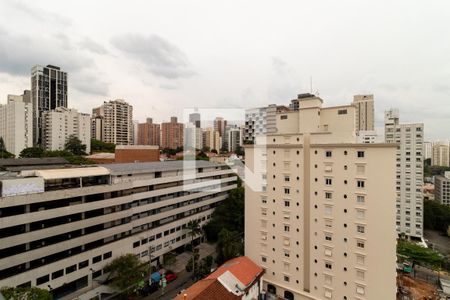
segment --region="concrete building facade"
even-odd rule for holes
[[[101,138],[102,142],[112,143],[118,145],[132,145],[134,138],[133,109],[133,107],[122,99],[118,99],[107,102],[105,101],[103,105],[93,109],[92,118],[92,134],[96,139]]]
[[[129,253],[136,254],[143,262],[151,260],[154,264],[164,254],[191,242],[186,227],[190,220],[199,220],[202,225],[208,222],[215,207],[227,199],[228,192],[236,186],[236,176],[228,167],[203,161],[190,164],[181,161],[129,164],[116,164],[79,168],[52,169],[27,171],[17,176],[5,176],[1,179],[0,236],[0,286],[34,286],[51,290],[55,299],[63,298],[74,299],[77,294],[97,287],[102,277],[108,277],[103,271],[104,266],[118,256]],[[184,179],[189,174],[189,181]]]
[[[446,171],[443,176],[441,175],[435,176],[434,182],[435,192],[435,200],[439,201],[442,204],[446,205],[450,205],[450,172]]]
[[[178,123],[177,117],[171,117],[170,122],[166,122],[161,124],[161,148],[164,149],[168,148],[171,149],[175,149],[183,146],[184,129],[184,125],[182,123]]]
[[[40,146],[42,142],[42,112],[52,110],[58,107],[68,107],[68,78],[67,73],[61,70],[60,67],[49,65],[45,67],[37,65],[31,69],[31,100],[33,107],[33,137],[35,146]]]
[[[75,109],[70,109],[63,107],[59,107],[53,110],[43,112],[42,117],[42,147],[47,150],[65,150],[65,145],[70,136],[75,136],[80,140],[82,144],[86,145],[86,152],[90,154],[91,136],[91,118],[89,114],[80,113]]]
[[[332,107],[322,107],[322,99],[311,95],[298,99],[298,108],[278,113],[276,117],[277,132],[255,140],[255,145],[245,145],[246,165],[250,171],[246,173],[245,238],[245,254],[265,269],[262,285],[266,295],[291,299],[366,299],[370,300],[395,299],[396,285],[395,174],[395,145],[383,144],[364,144],[356,142],[355,107],[351,105]]]
[[[138,135],[137,144],[140,145],[160,145],[160,137],[161,135],[160,124],[154,124],[152,118],[147,118],[145,123],[139,123],[138,126]]]
[[[30,97],[30,91],[25,90],[23,95],[8,95],[6,104],[0,104],[0,135],[3,139],[5,144],[6,150],[18,157],[21,151],[25,148],[32,147],[33,145],[33,116],[32,105]]]
[[[242,147],[243,144],[242,139],[242,132],[241,128],[237,126],[235,126],[227,128],[227,132],[226,136],[227,140],[227,148],[228,152],[234,152],[236,151],[238,147]]]
[[[220,137],[219,132],[215,131],[214,128],[207,128],[203,130],[203,147],[207,147],[211,152],[211,150],[215,150],[220,151]]]
[[[356,127],[357,132],[362,131],[374,131],[374,120],[375,122],[374,113],[374,99],[373,95],[355,95],[354,97],[353,104],[356,109],[356,117],[355,121]]]
[[[227,125],[227,120],[221,117],[216,117],[214,120],[213,124],[214,126],[214,130],[218,132],[221,139],[221,146],[220,148],[224,147],[224,145],[226,142],[226,133],[225,133]],[[218,151],[221,149],[217,149]]]
[[[404,234],[409,237],[419,239],[423,237],[423,143],[424,127],[422,123],[404,124],[400,124],[399,119],[399,111],[396,109],[391,109],[385,112],[385,141],[388,143],[394,143],[399,145],[397,152],[396,165],[397,169],[396,174],[396,189],[397,195],[396,204],[397,218],[396,222],[398,234]]]
[[[184,144],[183,146],[185,151],[189,149],[191,150],[195,150],[196,149],[201,150],[203,147],[203,138],[202,129],[197,127],[194,123],[187,123],[184,129]]]
[[[424,155],[423,156],[424,160],[429,159],[433,160],[432,159],[432,152],[433,154],[432,149],[432,142],[424,142],[424,152],[423,150]]]
[[[450,156],[449,150],[449,146],[448,142],[434,142],[432,148],[432,165],[449,167],[450,166],[449,161],[450,163],[449,154]]]

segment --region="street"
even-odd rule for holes
[[[163,295],[161,295],[162,291],[161,287],[158,291],[157,291],[150,295],[141,299],[145,300],[166,300],[173,299],[178,293],[180,291],[187,288],[194,283],[193,282],[191,277],[193,272],[188,272],[184,270],[179,273],[177,279],[167,284]]]

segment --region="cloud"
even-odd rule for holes
[[[285,61],[278,57],[272,57],[272,67],[275,73],[280,74],[285,74],[289,71],[287,63]]]
[[[109,90],[109,84],[99,79],[103,76],[95,76],[91,74],[85,74],[83,71],[82,73],[78,73],[72,76],[70,83],[74,88],[81,92],[101,96],[108,96]]]
[[[151,35],[147,37],[133,34],[125,34],[111,38],[111,43],[118,49],[125,54],[144,64],[147,70],[154,75],[170,79],[185,78],[195,75],[195,73],[192,69],[186,55],[176,46],[164,39],[156,35]]]
[[[81,48],[85,49],[97,54],[108,54],[108,52],[105,47],[104,47],[95,41],[88,37],[85,37],[79,44]]]
[[[5,3],[10,9],[14,11],[14,17],[17,18],[21,15],[27,18],[33,19],[39,22],[54,25],[58,25],[58,27],[66,27],[72,25],[72,20],[68,18],[58,14],[48,11],[42,9],[38,7],[32,5],[31,6],[29,2],[25,3],[21,1],[5,1]]]

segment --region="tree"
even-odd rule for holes
[[[91,151],[92,153],[97,152],[103,152],[114,153],[115,151],[115,144],[111,143],[107,143],[96,139],[91,139]]]
[[[70,135],[68,138],[68,139],[65,144],[65,150],[69,151],[70,152],[74,155],[86,155],[86,145],[82,144],[81,140],[77,137],[74,135]]]
[[[426,229],[437,230],[446,233],[448,228],[450,224],[450,208],[446,205],[441,204],[436,201],[424,201],[424,226]]]
[[[242,147],[238,145],[239,146],[237,146],[235,151],[236,155],[241,156],[245,155],[245,153]]]
[[[194,273],[195,275],[195,271],[196,259],[198,259],[195,247],[194,246],[194,241],[195,237],[200,235],[202,234],[202,230],[200,226],[200,222],[197,220],[191,220],[193,221],[189,221],[187,225],[188,235],[191,236],[191,243],[193,256],[192,260],[192,264]]]
[[[25,148],[20,152],[19,157],[22,158],[40,158],[44,156],[44,149],[43,149],[39,147],[27,147],[29,148]]]
[[[6,150],[6,147],[4,142],[3,137],[0,137],[0,158],[13,158],[14,156],[14,155]]]
[[[131,292],[131,287],[137,284],[142,278],[141,272],[145,272],[145,264],[141,264],[140,260],[132,253],[120,256],[116,258],[104,267],[104,272],[109,272],[112,279],[112,285],[122,291]]]
[[[407,241],[403,240],[399,240],[397,244],[397,254],[405,256],[416,264],[422,265],[423,266],[430,267],[436,270],[440,269],[444,262],[444,258],[442,255],[435,251]]]
[[[8,287],[4,287],[0,289],[1,294],[6,298],[4,299],[13,300],[51,300],[53,299],[52,295],[49,291],[35,287],[14,287],[16,288]]]
[[[217,252],[216,263],[220,265],[230,259],[238,256],[243,254],[243,246],[241,233],[234,231],[230,231],[225,228],[221,228],[223,229],[219,232],[218,238],[218,242],[216,248]]]

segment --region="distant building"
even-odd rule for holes
[[[145,123],[139,123],[138,126],[138,133],[137,144],[140,145],[160,145],[160,137],[161,133],[160,126],[161,125],[153,123],[152,118],[147,118]]]
[[[433,144],[432,149],[432,165],[440,166],[444,166],[448,167],[449,165],[449,147],[448,142],[437,142]]]
[[[60,67],[49,65],[45,67],[36,64],[31,71],[31,100],[33,107],[33,137],[35,146],[41,145],[42,139],[42,113],[45,111],[53,110],[59,107],[68,107],[68,82],[67,73],[61,70]]]
[[[450,205],[450,172],[446,171],[443,177],[442,175],[435,176],[435,200],[439,201],[441,204]]]
[[[148,162],[155,162],[159,161],[159,146],[151,145],[118,145],[115,149],[115,154],[114,163],[127,163]]]
[[[33,122],[32,105],[30,97],[30,91],[26,90],[23,95],[7,95],[7,104],[0,104],[0,136],[3,138],[5,145],[7,151],[13,154],[17,157],[24,148],[33,147]]]
[[[237,148],[242,146],[242,130],[237,126],[232,126],[228,127],[226,132],[227,144],[226,142],[228,152],[234,152],[238,149]]]
[[[422,123],[404,124],[400,124],[399,119],[399,113],[398,109],[391,109],[385,112],[385,141],[388,143],[395,143],[399,144],[396,161],[397,171],[396,189],[397,197],[396,202],[397,218],[396,222],[398,234],[402,234],[419,240],[423,235],[423,184],[424,180],[423,175],[423,142],[424,126]]]
[[[352,104],[355,106],[356,110],[355,114],[356,116],[355,120],[357,132],[362,131],[374,131],[374,100],[373,95],[354,95],[354,99]]]
[[[218,132],[221,139],[221,146],[220,148],[224,147],[224,143],[226,143],[226,137],[225,132],[227,124],[227,120],[221,117],[216,117],[214,120],[214,130]],[[221,149],[217,149],[218,151]]]
[[[433,160],[432,159],[432,146],[433,146],[432,142],[424,142],[424,153],[423,151],[424,160],[429,159]]]
[[[197,127],[196,127],[194,123],[187,123],[184,129],[184,150],[188,150],[189,149],[194,150],[196,149],[201,150],[203,147],[203,138],[202,129]]]
[[[243,139],[242,137],[244,143],[254,143],[256,136],[264,136],[267,134],[272,134],[277,131],[276,126],[276,116],[277,112],[287,111],[294,108],[298,106],[296,103],[297,99],[293,99],[289,109],[287,106],[276,105],[272,104],[266,107],[255,108],[251,109],[247,109],[245,112],[245,122],[243,130]]]
[[[164,149],[168,148],[169,149],[175,149],[183,146],[183,138],[184,126],[182,123],[178,123],[177,117],[171,117],[170,122],[166,122],[161,124],[161,148]]]
[[[135,145],[137,145],[138,141],[138,127],[139,121],[137,120],[133,120],[133,140],[132,144]]]
[[[107,101],[101,106],[93,109],[92,120],[92,134],[96,139],[100,139],[101,141],[118,145],[129,145],[133,144],[134,135],[133,112],[133,107],[122,99]]]
[[[215,131],[214,128],[206,128],[203,132],[203,148],[209,148],[210,152],[211,150],[215,150],[219,152],[221,147],[220,138],[219,132]]]
[[[42,140],[42,148],[49,150],[63,150],[68,139],[72,135],[76,136],[80,140],[82,144],[86,145],[86,152],[90,154],[91,134],[91,119],[89,114],[80,113],[75,109],[70,109],[63,107],[59,107],[50,111],[44,111],[42,115],[42,133],[43,131]]]
[[[378,135],[376,131],[372,130],[370,131],[359,131],[358,135],[357,136],[357,142],[360,143],[380,143],[384,142],[384,138],[382,135]]]
[[[191,113],[189,116],[189,123],[190,123],[194,124],[196,128],[201,128],[201,118],[200,113],[194,112],[196,113]]]
[[[195,283],[184,291],[174,298],[174,300],[249,300],[260,299],[260,280],[265,270],[257,265],[248,257],[243,256],[229,260],[222,265],[215,271],[205,278]]]

